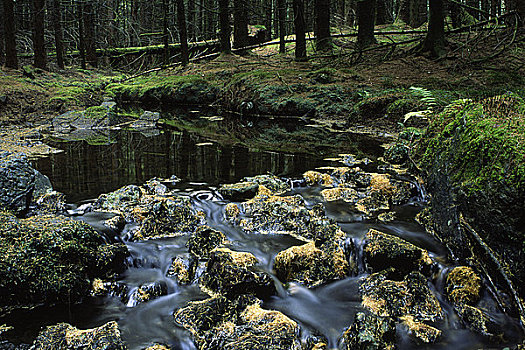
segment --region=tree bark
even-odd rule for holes
[[[315,0],[316,24],[316,49],[319,51],[331,51],[332,47],[330,28],[330,0]]]
[[[229,15],[229,0],[219,0],[219,21],[220,31],[219,35],[220,49],[221,53],[225,53],[227,54],[231,53],[231,48],[230,35],[231,33]]]
[[[196,17],[195,4],[195,0],[188,0],[187,23],[188,39],[191,41],[196,41],[195,32],[196,34]]]
[[[477,0],[466,0],[466,5],[478,9],[479,7],[479,1]],[[477,20],[481,19],[479,17],[480,13],[477,11],[469,9],[466,10],[466,11]]]
[[[86,60],[85,49],[86,43],[85,45],[84,28],[84,23],[83,8],[82,4],[79,0],[77,3],[77,18],[79,37],[79,49],[81,60],[81,67],[82,69],[86,69]]]
[[[286,45],[285,41],[286,33],[286,10],[287,1],[285,0],[277,0],[278,11],[279,33],[280,42],[279,45],[279,52],[281,53],[285,53],[286,51]]]
[[[62,28],[61,7],[60,0],[52,0],[52,13],[54,34],[55,44],[55,48],[57,60],[57,64],[61,69],[65,69],[64,58],[64,49]]]
[[[357,3],[357,17],[358,23],[357,46],[360,48],[365,48],[377,42],[374,36],[375,18],[376,0],[358,0]]]
[[[1,20],[0,23],[0,66],[4,65],[5,59],[5,54],[4,50],[5,46],[5,33],[3,20]],[[4,16],[3,4],[1,4],[0,7],[0,18],[2,19],[6,18]]]
[[[233,13],[234,21],[233,46],[235,48],[239,48],[243,47],[248,46],[248,20],[247,5],[246,0],[234,0],[234,9]]]
[[[496,17],[500,15],[501,13],[501,0],[491,0],[491,7],[490,12],[493,17]]]
[[[45,47],[44,32],[45,8],[45,0],[33,0],[33,39],[34,61],[34,66],[41,69],[47,70],[47,55]]]
[[[516,2],[516,9],[518,13],[518,17],[519,25],[524,26],[525,26],[525,0],[520,0]]]
[[[272,40],[273,34],[272,35],[273,30],[272,26],[273,12],[273,1],[271,0],[266,0],[264,4],[265,4],[265,18],[266,36],[266,40],[268,41]]]
[[[83,14],[84,30],[85,40],[86,62],[90,64],[91,66],[96,67],[98,66],[98,61],[96,51],[95,31],[94,14],[94,9],[92,0],[87,0],[84,5]]]
[[[445,52],[445,48],[444,21],[443,0],[429,0],[429,22],[427,34],[421,46],[421,53],[429,53],[433,57],[441,57]]]
[[[189,63],[189,56],[188,43],[186,23],[185,13],[184,0],[177,0],[177,19],[178,23],[179,37],[181,48],[181,62],[184,67]]]
[[[163,44],[164,48],[163,53],[163,59],[164,65],[170,64],[169,63],[169,47],[168,26],[168,7],[169,9],[168,2],[170,0],[162,0],[162,10],[163,16],[162,20],[163,38]]]
[[[387,11],[387,4],[386,0],[377,0],[376,3],[376,8],[377,6],[376,13],[376,17],[375,24],[379,25],[383,25],[389,23]]]
[[[304,0],[293,0],[294,23],[295,29],[296,38],[295,59],[298,61],[303,61],[307,59],[306,46],[305,28],[304,11]]]
[[[427,0],[409,0],[409,10],[410,14],[409,25],[413,28],[418,28],[427,21]]]

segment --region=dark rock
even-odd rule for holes
[[[101,277],[109,277],[124,272],[126,266],[125,261],[130,255],[126,245],[122,243],[114,243],[112,244],[106,244],[100,245],[97,249],[95,258],[89,263],[93,265],[92,269],[94,274]]]
[[[4,104],[3,105],[7,104],[8,100],[8,99],[7,95],[0,95],[0,104]]]
[[[271,296],[276,294],[276,288],[273,280],[267,273],[260,271],[256,271],[254,267],[258,262],[257,258],[250,253],[242,252],[236,252],[226,248],[217,248],[211,252],[209,260],[206,266],[206,271],[202,276],[200,280],[201,289],[209,290],[213,293],[218,293],[231,299],[239,295],[246,294],[252,294],[263,299],[267,299]]]
[[[381,350],[385,349],[394,350],[396,347],[396,327],[394,319],[390,317],[380,317],[373,315],[368,315],[361,312],[356,314],[353,325],[346,330],[343,335],[346,350]]]
[[[377,273],[373,274],[366,278],[361,286],[361,290],[363,294],[363,306],[378,316],[401,317],[412,316],[414,320],[419,322],[424,321],[432,321],[442,318],[443,312],[437,299],[428,286],[426,278],[418,272],[412,272],[406,276],[402,281],[398,281],[387,279],[392,273],[394,269],[390,269]]]
[[[478,308],[468,305],[461,305],[455,308],[455,309],[460,317],[468,328],[484,336],[492,338],[498,337],[503,335],[504,331],[501,326],[497,321],[493,319],[485,312]]]
[[[37,172],[32,168],[25,155],[21,154],[15,154],[8,152],[0,152],[0,209],[6,209],[12,211],[18,215],[22,215],[27,212],[36,184]]]
[[[178,283],[182,285],[187,285],[192,283],[195,277],[196,272],[196,268],[198,263],[194,258],[190,257],[176,257],[172,259],[172,262],[165,276],[177,278]]]
[[[43,214],[57,214],[64,213],[66,209],[65,195],[62,193],[54,191],[49,191],[39,197],[36,201],[36,209],[38,213]]]
[[[125,213],[129,213],[134,207],[139,205],[141,198],[143,194],[141,188],[135,185],[128,185],[108,194],[102,194],[97,200],[95,204],[95,209],[100,209],[106,211],[117,211]]]
[[[164,295],[167,295],[168,292],[166,283],[162,281],[158,282],[155,282],[144,284],[140,286],[132,292],[128,299],[127,306],[132,307],[142,303],[144,303]]]
[[[257,193],[259,186],[256,182],[239,182],[241,183],[223,185],[219,188],[218,192],[226,199],[234,201],[242,201],[250,199],[254,197]]]
[[[222,232],[212,229],[208,226],[201,226],[193,233],[192,233],[187,243],[188,251],[197,259],[208,259],[211,251],[216,248],[220,246],[226,242],[226,237]]]
[[[211,298],[203,301],[191,302],[186,307],[175,312],[175,322],[190,332],[199,349],[207,350],[216,349],[242,350],[249,349],[300,350],[299,329],[297,323],[278,311],[265,310],[260,307],[260,302],[254,298],[244,296],[231,301],[223,297]]]
[[[39,334],[33,345],[33,349],[38,350],[77,350],[81,349],[90,350],[125,350],[126,348],[122,340],[118,326],[115,321],[111,321],[100,327],[86,330],[80,330],[66,323],[62,323],[48,327]]]
[[[104,281],[97,278],[93,280],[92,286],[91,295],[99,297],[111,296],[118,297],[123,302],[127,302],[128,291],[128,287],[123,283],[112,281]]]
[[[371,270],[375,272],[380,271],[387,266],[391,266],[401,273],[405,274],[411,271],[418,270],[427,271],[432,263],[427,251],[420,248],[396,236],[391,235],[372,229],[366,233],[365,239],[364,254],[367,264]]]

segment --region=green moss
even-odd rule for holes
[[[464,187],[470,192],[487,189],[493,187],[507,186],[519,192],[525,184],[525,100],[513,94],[507,94],[475,102],[468,100],[460,100],[446,108],[443,112],[436,116],[425,136],[425,140],[420,149],[423,166],[430,166],[436,156],[444,156],[448,159],[453,170],[453,180]]]
[[[88,280],[96,268],[97,250],[102,241],[98,234],[87,224],[62,217],[49,216],[35,217],[20,220],[9,213],[0,211],[0,307],[26,304],[64,302],[71,302],[76,301],[89,290],[90,285]]]
[[[86,118],[99,119],[105,118],[108,114],[108,108],[103,106],[91,106],[93,107],[89,107],[84,111],[84,115]]]

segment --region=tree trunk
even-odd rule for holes
[[[501,0],[491,0],[491,7],[490,12],[493,17],[496,17],[500,15],[501,13]]]
[[[281,53],[285,53],[286,51],[286,45],[285,41],[286,33],[286,10],[287,1],[285,0],[277,0],[278,11],[279,33],[280,42],[279,45],[279,52]]]
[[[79,0],[77,3],[77,18],[79,37],[79,49],[81,60],[81,67],[82,69],[86,69],[86,63],[85,46],[86,48],[84,33],[84,23],[83,8],[82,4]]]
[[[516,2],[516,9],[518,13],[518,17],[519,23],[521,26],[525,26],[525,0],[520,0]]]
[[[376,0],[358,0],[357,3],[357,15],[358,25],[357,46],[360,48],[365,48],[377,42],[374,36],[375,16]]]
[[[377,6],[376,13],[376,17],[375,24],[378,25],[383,25],[388,23],[387,5],[386,0],[377,0],[376,3],[376,8]]]
[[[413,28],[419,27],[427,21],[427,0],[409,0],[409,10],[410,14],[409,25]]]
[[[246,0],[234,0],[234,11],[233,13],[234,19],[233,48],[239,48],[243,47],[248,46],[248,20],[247,5]]]
[[[94,67],[97,67],[98,63],[96,51],[95,31],[94,14],[94,9],[93,5],[92,0],[87,0],[84,5],[83,12],[83,18],[85,41],[84,39],[85,44],[86,60],[87,63]]]
[[[316,26],[316,49],[319,51],[331,51],[332,47],[330,29],[330,0],[315,0]]]
[[[33,0],[33,38],[34,60],[34,66],[38,68],[46,70],[47,68],[47,54],[45,48],[44,31],[45,9],[45,0]]]
[[[163,0],[162,3],[162,10],[163,16],[162,20],[163,36],[163,47],[164,45],[163,59],[164,65],[170,64],[169,63],[169,47],[168,26],[168,7],[169,9],[168,2],[170,0]]]
[[[466,5],[467,5],[473,8],[478,9],[479,7],[479,1],[477,0],[466,0]],[[480,13],[479,12],[472,9],[468,9],[466,10],[474,19],[478,20],[480,19],[479,17]]]
[[[52,18],[54,33],[55,44],[55,48],[57,60],[57,64],[61,69],[65,69],[64,60],[64,49],[62,28],[61,7],[60,0],[52,0]]]
[[[220,34],[219,32],[220,49],[221,53],[225,53],[227,54],[231,53],[231,47],[230,36],[231,28],[230,30],[229,9],[229,0],[219,0],[219,18]]]
[[[433,57],[441,57],[445,52],[444,18],[443,4],[443,0],[429,0],[429,22],[427,34],[421,46],[421,52],[424,53],[428,52]]]
[[[189,58],[188,43],[186,23],[185,13],[184,0],[177,0],[177,18],[178,24],[179,36],[181,51],[181,62],[184,67],[189,63]]]
[[[304,4],[303,0],[293,0],[294,23],[295,29],[296,38],[295,59],[298,61],[303,61],[307,59],[306,46],[305,28],[304,11]]]
[[[196,17],[195,4],[195,0],[188,0],[188,10],[187,23],[188,39],[191,41],[196,41],[195,35],[196,31],[195,29],[196,27]]]
[[[5,56],[6,54],[5,63],[6,67],[16,69],[18,68],[18,64],[15,35],[16,35],[15,21],[14,10],[14,0],[3,0],[4,17],[5,43]]]
[[[273,14],[273,1],[271,0],[266,0],[264,4],[265,4],[265,18],[266,36],[266,40],[268,41],[272,40],[273,36],[272,32],[273,32],[272,24]]]
[[[4,50],[5,46],[5,33],[3,20],[1,20],[0,23],[0,66],[4,65],[5,59],[5,54]],[[6,18],[4,16],[3,4],[1,4],[0,7],[0,18],[2,19]]]
[[[205,8],[204,12],[205,20],[204,18],[205,24],[204,26],[205,30],[205,38],[207,39],[211,39],[216,37],[215,31],[214,20],[213,12],[215,3],[214,0],[204,0],[203,3],[205,4]]]

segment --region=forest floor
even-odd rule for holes
[[[163,102],[163,96],[158,96],[159,92],[174,86],[173,81],[184,83],[195,81],[204,82],[218,91],[211,105],[222,107],[223,111],[242,113],[248,103],[258,105],[253,114],[275,114],[317,118],[341,127],[348,126],[391,131],[404,123],[405,113],[432,108],[438,109],[459,98],[481,99],[510,91],[525,96],[525,34],[523,30],[500,29],[489,32],[482,31],[449,36],[449,54],[438,61],[415,53],[416,42],[391,46],[392,37],[378,36],[379,44],[363,54],[356,54],[354,39],[335,38],[333,54],[317,53],[309,43],[309,61],[297,63],[293,58],[294,44],[287,44],[287,54],[277,54],[277,44],[253,50],[245,55],[223,55],[215,59],[193,63],[186,67],[174,67],[129,79],[133,75],[99,70],[81,70],[75,69],[43,71],[25,67],[19,70],[0,69],[0,121],[3,131],[0,135],[0,150],[23,150],[33,143],[27,141],[38,127],[54,117],[66,112],[100,104],[106,94],[114,97],[114,91],[126,92],[127,96],[157,107]],[[422,34],[406,34],[395,41],[407,41]],[[412,126],[421,126],[425,122],[420,120]]]

